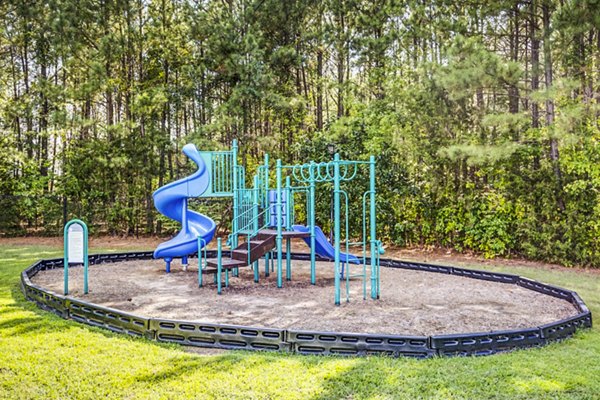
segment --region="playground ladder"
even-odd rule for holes
[[[270,229],[262,229],[252,236],[245,242],[241,244],[231,251],[231,258],[212,258],[206,259],[205,266],[202,270],[202,274],[214,273],[218,284],[221,280],[221,273],[225,272],[226,287],[228,284],[228,274],[230,270],[242,267],[246,267],[254,264],[255,268],[255,281],[258,281],[258,270],[257,261],[275,248],[276,242],[277,231]],[[284,231],[283,236],[287,238],[297,238],[307,237],[308,233],[292,231]],[[220,289],[220,285],[218,285],[218,293],[221,293]]]

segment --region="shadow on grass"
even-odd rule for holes
[[[208,357],[200,357],[191,355],[187,355],[174,361],[170,365],[166,366],[159,370],[150,374],[144,374],[136,376],[135,381],[155,384],[163,381],[176,380],[193,373],[200,369],[207,369],[214,373],[233,371],[245,362],[246,356],[243,354],[230,352],[220,355],[216,355]],[[261,362],[253,362],[252,367],[254,368],[268,361],[264,360]]]
[[[37,317],[12,318],[8,318],[3,320],[0,324],[0,331],[2,331],[2,336],[8,337],[11,336],[17,336],[34,332],[39,332],[44,330],[45,326],[44,319],[36,316]]]
[[[597,378],[600,366],[595,360],[600,356],[597,344],[598,337],[589,330],[575,334],[575,338],[545,347],[520,350],[508,353],[482,357],[437,357],[425,360],[396,359],[384,357],[371,357],[358,359],[349,368],[324,380],[320,392],[310,398],[314,400],[336,399],[391,398],[497,398],[506,399],[555,398],[599,398],[597,394],[600,387]]]
[[[23,307],[19,306],[21,305],[13,304],[5,304],[7,305],[2,305],[0,308],[0,315],[4,314],[8,314],[13,313],[17,311],[23,310]]]
[[[42,334],[60,331],[67,331],[73,329],[83,329],[87,331],[102,335],[107,338],[130,337],[118,334],[105,329],[84,324],[71,320],[67,320],[40,308],[33,302],[26,300],[18,285],[14,285],[11,289],[11,296],[14,302],[3,307],[0,320],[0,330],[5,330],[1,336],[15,336],[32,333]],[[11,314],[15,314],[19,316],[11,318]],[[25,317],[18,314],[26,313]]]

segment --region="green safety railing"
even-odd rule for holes
[[[237,230],[241,232],[241,227],[245,227],[248,223],[253,217],[254,210],[253,205],[253,189],[241,189],[236,191],[235,195],[237,199],[236,222]]]
[[[245,185],[245,172],[243,167],[237,164],[236,155],[237,157],[237,144],[235,140],[232,151],[221,151],[203,152],[203,157],[208,161],[210,173],[210,189],[206,194],[210,196],[230,196],[235,192],[236,188],[243,188]]]
[[[232,173],[234,161],[233,158],[233,151],[218,151],[207,153],[210,155],[211,187],[212,191],[211,195],[218,196],[227,196],[232,194],[234,189],[234,185]]]
[[[255,187],[259,188],[258,189],[258,197],[259,205],[262,209],[268,207],[269,199],[269,190],[268,169],[268,165],[260,165],[257,169],[256,175],[255,177],[257,180]],[[266,162],[268,162],[268,155],[266,155]]]

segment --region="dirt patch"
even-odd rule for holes
[[[302,261],[293,261],[293,280],[284,282],[284,288],[277,288],[275,272],[264,278],[264,260],[260,263],[261,278],[259,283],[253,283],[253,272],[248,268],[241,269],[239,278],[230,277],[230,287],[224,289],[222,295],[217,295],[212,275],[205,276],[206,286],[197,288],[196,260],[190,260],[190,270],[184,271],[177,265],[166,275],[162,261],[151,260],[95,265],[90,267],[90,294],[82,295],[82,268],[72,268],[70,272],[70,295],[98,304],[123,310],[145,316],[230,324],[328,331],[423,335],[477,332],[532,327],[562,319],[577,313],[576,309],[568,302],[511,285],[440,274],[388,268],[381,268],[381,300],[363,299],[362,280],[355,278],[349,282],[350,302],[345,302],[345,284],[342,285],[342,306],[334,306],[334,276],[332,263],[317,263],[317,285],[310,285],[310,263]],[[62,270],[42,271],[33,278],[34,283],[59,293],[62,289]],[[352,266],[352,274],[362,273],[362,267]]]
[[[89,240],[90,253],[94,253],[96,248],[107,248],[124,251],[133,250],[153,250],[160,243],[170,238],[146,237],[142,238],[111,236],[93,236]],[[63,244],[63,237],[12,237],[10,238],[0,238],[0,245],[17,246],[29,246],[33,245],[52,246],[62,248]]]

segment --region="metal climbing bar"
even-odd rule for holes
[[[349,214],[348,210],[349,204],[348,196],[347,192],[343,190],[339,190],[338,193],[344,196],[344,208],[345,222],[344,226],[345,232],[344,242],[345,244],[345,253],[349,255]],[[342,276],[345,268],[346,300],[349,303],[349,299],[350,287],[349,289],[351,275],[350,272],[350,264],[347,259],[342,268]],[[364,275],[363,278],[364,281]]]
[[[284,169],[291,169],[293,178],[298,182],[309,183],[312,181],[317,182],[331,182],[334,180],[335,170],[335,161],[323,162],[317,163],[313,162],[299,165],[285,165],[281,167]],[[361,161],[340,160],[337,164],[340,169],[339,174],[340,181],[348,181],[352,180],[356,177],[359,165],[368,165],[370,162]],[[311,168],[313,173],[311,178]]]
[[[369,164],[370,194],[369,198],[370,202],[370,232],[371,254],[371,296],[373,300],[379,298],[379,294],[377,290],[377,283],[379,280],[379,272],[377,266],[377,254],[379,251],[378,246],[378,242],[376,238],[376,201],[375,197],[376,193],[375,160],[375,156],[370,156]]]
[[[334,268],[335,298],[334,296],[335,305],[340,305],[340,187],[339,158],[339,154],[335,153],[334,158],[334,216],[334,238],[335,242],[334,249],[335,247],[334,256]]]
[[[370,194],[370,190],[364,192],[362,199],[362,215],[363,227],[362,231],[363,253],[363,259],[362,263],[363,267],[363,274],[365,275],[365,279],[363,282],[363,299],[366,299],[366,282],[367,248],[366,246],[367,242],[367,231],[366,226],[367,222],[366,213],[367,213],[366,208],[366,202],[367,198]]]
[[[239,186],[237,164],[237,142],[238,141],[234,140],[232,146],[232,181],[233,185],[232,189],[233,197],[233,203],[234,217],[232,223],[232,230],[234,233],[231,239],[230,243],[232,249],[237,247],[237,242],[238,220],[235,213],[238,211],[238,199],[237,192],[238,188],[244,186]]]
[[[315,229],[315,190],[314,171],[314,167],[315,163],[311,161],[309,165],[309,192],[308,209],[310,236],[310,246],[313,250],[315,247],[316,236]],[[316,284],[316,268],[315,251],[311,250],[310,259],[311,282],[312,286]]]

